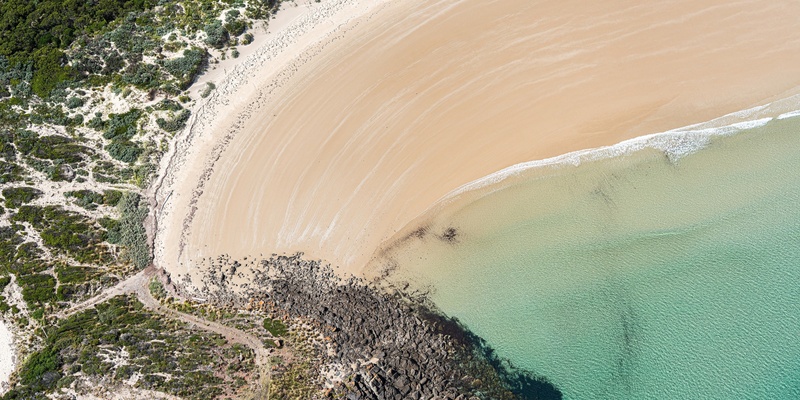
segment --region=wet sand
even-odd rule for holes
[[[197,260],[225,253],[235,257],[297,251],[342,266],[345,271],[359,273],[380,247],[454,188],[514,164],[605,145],[706,120],[796,93],[800,78],[800,43],[795,29],[800,3],[683,1],[653,4],[630,1],[577,2],[469,1],[396,1],[369,8],[377,2],[351,2],[350,17],[367,9],[364,19],[319,23],[321,46],[309,39],[277,64],[266,63],[247,72],[262,90],[238,90],[225,94],[224,107],[201,128],[203,139],[192,141],[182,162],[169,168],[171,177],[157,194],[165,209],[159,219],[156,261],[172,273],[185,274]]]

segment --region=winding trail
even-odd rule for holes
[[[66,318],[76,313],[84,311],[112,298],[121,295],[134,294],[141,303],[147,308],[158,313],[194,326],[200,329],[218,334],[224,337],[228,342],[242,344],[253,350],[260,378],[258,383],[253,384],[254,389],[253,400],[269,399],[268,390],[270,379],[270,354],[259,338],[244,331],[165,307],[150,293],[149,286],[150,280],[157,275],[157,267],[151,266],[107,289],[95,296],[64,311],[54,314],[57,319]]]

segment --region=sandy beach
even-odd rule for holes
[[[4,322],[0,321],[0,393],[5,393],[9,378],[15,367],[15,350],[13,344],[13,336],[7,327]]]
[[[324,1],[320,4],[301,5],[271,24],[271,34],[260,35],[247,59],[234,68],[209,74],[219,87],[196,113],[162,164],[155,192],[157,210],[156,263],[174,275],[186,274],[201,258],[229,254],[235,257],[301,251],[309,257],[324,259],[348,272],[359,273],[379,248],[453,189],[514,164],[605,145],[706,120],[792,95],[800,83],[800,47],[795,28],[800,5],[755,1],[745,2],[683,1],[654,4],[626,1],[581,2],[479,1]]]

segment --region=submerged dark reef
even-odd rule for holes
[[[495,354],[492,348],[457,320],[440,312],[422,296],[412,296],[402,292],[383,290],[356,278],[345,280],[338,277],[327,264],[303,259],[299,254],[291,257],[273,255],[270,259],[235,261],[223,256],[211,261],[203,286],[195,293],[220,306],[249,308],[260,307],[270,314],[312,325],[325,339],[312,358],[316,371],[337,369],[342,372],[338,378],[328,382],[324,397],[355,399],[506,399],[541,400],[562,399],[559,390],[545,379],[515,367]]]

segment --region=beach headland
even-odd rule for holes
[[[175,143],[172,160],[163,164],[155,197],[159,225],[155,245],[156,263],[176,277],[192,273],[194,261],[229,253],[232,257],[301,251],[341,266],[341,271],[359,274],[382,246],[403,235],[404,228],[452,190],[511,165],[619,142],[630,138],[696,123],[794,94],[800,82],[800,44],[793,40],[795,10],[762,2],[723,4],[708,1],[663,5],[646,5],[623,1],[571,7],[523,2],[421,2],[334,1],[299,6],[308,7],[262,40],[253,55],[224,77]]]
[[[497,357],[491,347],[464,327],[458,320],[446,317],[423,297],[402,290],[390,291],[372,286],[359,278],[341,279],[327,263],[303,259],[302,253],[290,256],[272,256],[268,258],[250,258],[238,260],[225,256],[203,261],[208,274],[203,277],[201,288],[190,292],[216,305],[265,313],[268,317],[291,322],[294,332],[299,325],[311,330],[311,345],[300,353],[315,372],[320,371],[325,376],[326,398],[385,399],[430,399],[439,398],[462,399],[523,399],[552,400],[561,399],[560,391],[543,378],[513,367]]]

